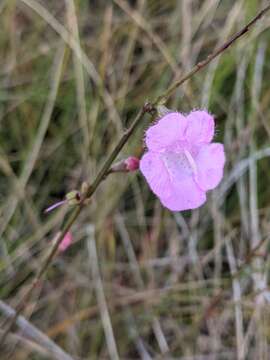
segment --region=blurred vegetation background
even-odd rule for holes
[[[140,174],[111,175],[100,187],[72,229],[73,245],[57,256],[42,283],[35,292],[24,313],[26,323],[20,323],[7,338],[5,349],[1,350],[1,359],[269,359],[270,331],[268,276],[269,272],[270,200],[270,65],[270,15],[266,14],[246,36],[177,91],[166,106],[184,112],[197,108],[206,108],[216,116],[216,140],[225,144],[227,158],[225,176],[220,186],[208,195],[208,202],[200,210],[173,213],[163,209]],[[42,263],[69,209],[64,207],[46,216],[43,210],[86,180],[91,181],[138,109],[147,101],[164,92],[175,79],[183,74],[241,28],[269,2],[256,0],[139,0],[135,1],[119,0],[0,0],[0,230],[0,306],[1,322],[18,303]],[[119,156],[140,155],[143,150],[143,133],[148,124],[146,119]]]

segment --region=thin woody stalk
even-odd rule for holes
[[[239,38],[249,31],[252,26],[270,9],[270,5],[265,8],[255,17],[243,28],[233,36],[225,43],[221,46],[204,60],[198,63],[193,67],[191,71],[171,85],[171,87],[163,94],[157,98],[153,105],[165,103],[173,92],[186,81],[207,65],[219,55],[227,49]]]
[[[156,113],[156,105],[164,104],[175,91],[179,87],[199,71],[208,65],[213,60],[229,48],[237,40],[250,30],[250,29],[270,8],[270,4],[255,16],[243,29],[238,32],[220,47],[214,51],[204,60],[195,65],[188,73],[171,85],[168,90],[154,100],[151,104],[149,103],[145,104],[140,110],[129,128],[122,136],[109,156],[101,168],[92,184],[88,186],[79,205],[72,211],[64,227],[60,233],[58,238],[33,281],[28,290],[17,307],[15,315],[11,318],[10,322],[0,341],[0,346],[3,344],[9,332],[12,328],[21,312],[23,311],[31,297],[33,291],[43,276],[46,272],[54,257],[60,244],[71,227],[77,219],[85,205],[85,200],[90,198],[94,193],[108,172],[115,159],[143,119],[146,113],[151,114]]]

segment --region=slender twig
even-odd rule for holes
[[[243,28],[238,32],[211,54],[204,60],[196,64],[185,76],[178,80],[173,84],[169,88],[166,92],[157,98],[157,103],[161,104],[165,103],[173,92],[180,86],[189,79],[200,70],[210,63],[214,59],[222,53],[227,49],[238,39],[248,32],[253,25],[270,9],[270,5],[269,5],[260,12]]]
[[[109,156],[101,168],[92,184],[89,185],[80,203],[73,211],[70,215],[64,227],[60,233],[58,238],[33,281],[28,290],[20,302],[16,309],[16,313],[10,322],[0,341],[0,346],[2,345],[9,332],[12,328],[21,312],[23,311],[31,297],[33,291],[47,270],[55,255],[60,244],[64,237],[78,217],[86,204],[85,200],[91,198],[94,193],[106,175],[117,156],[142,121],[145,114],[152,114],[156,112],[156,106],[165,103],[174,92],[179,87],[199,71],[207,66],[209,63],[226,50],[237,40],[249,31],[252,26],[268,11],[270,10],[270,5],[269,5],[256,15],[244,28],[238,32],[220,47],[214,51],[204,60],[196,64],[188,73],[171,85],[168,90],[158,97],[151,103],[146,103],[140,110],[130,126],[122,136]]]

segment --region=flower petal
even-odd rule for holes
[[[159,197],[163,196],[164,197],[169,197],[172,193],[171,191],[172,189],[170,180],[169,175],[163,162],[160,158],[158,154],[150,151],[145,154],[140,161],[140,169],[147,181],[152,191]]]
[[[164,154],[160,154],[153,152],[147,152],[142,158],[140,162],[140,168],[148,183],[153,192],[157,195],[164,206],[173,211],[179,211],[197,208],[207,200],[204,192],[194,181],[194,175],[191,170],[185,159],[177,155],[173,156],[169,152],[164,159]]]
[[[208,113],[205,111],[201,110],[199,111],[194,111],[190,113],[187,117],[188,125],[187,124],[186,135],[186,139],[190,142],[195,144],[202,143],[210,143],[213,138],[214,134],[214,118]]]
[[[216,143],[206,145],[202,146],[195,160],[197,165],[197,169],[198,171],[196,179],[198,184],[202,190],[207,190],[214,189],[218,185],[221,180],[223,176],[223,170],[225,162],[225,157],[224,148],[222,144]]]
[[[168,114],[163,117],[154,125],[149,128],[146,132],[146,144],[149,150],[161,152],[169,146],[184,139],[184,135],[186,130],[187,123],[187,119],[181,113],[173,112]]]
[[[205,192],[201,190],[192,178],[190,179],[186,178],[186,179],[180,182],[173,184],[173,192],[169,197],[164,197],[160,199],[163,205],[172,211],[180,211],[198,208],[206,201],[206,197]]]

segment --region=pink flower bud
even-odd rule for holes
[[[59,250],[60,252],[64,252],[71,244],[73,242],[73,238],[71,233],[69,230],[65,236],[59,246]]]
[[[136,171],[139,167],[139,161],[140,163],[139,159],[133,156],[131,156],[127,158],[124,162],[124,163],[126,166],[126,170],[130,172],[132,171]]]
[[[129,172],[137,170],[139,167],[139,159],[133,156],[131,156],[124,160],[122,160],[116,163],[111,167],[110,172]]]

